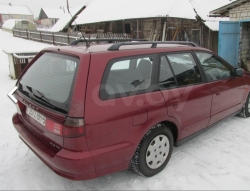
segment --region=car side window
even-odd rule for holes
[[[166,55],[169,61],[177,81],[178,86],[183,86],[200,83],[202,82],[202,78],[200,72],[200,71],[195,62],[191,53],[177,53],[173,54],[168,54]]]
[[[176,87],[176,82],[173,74],[168,61],[165,55],[162,55],[161,58],[160,67],[159,84],[161,88],[169,88]]]
[[[111,61],[106,68],[102,83],[100,98],[104,100],[120,97],[123,97],[137,94],[149,88],[151,84],[151,77],[152,73],[153,63],[156,57],[155,55],[153,56],[148,56],[136,57],[116,59],[115,61]]]
[[[217,57],[214,55],[209,53],[201,52],[196,52],[197,58],[198,58],[205,73],[206,77],[209,82],[214,81],[215,81],[227,78],[231,76],[231,68]]]
[[[130,60],[123,60],[125,61],[120,61],[113,65],[111,69],[112,71],[117,70],[122,70],[129,69],[130,64]]]

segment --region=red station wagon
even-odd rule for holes
[[[17,112],[13,117],[13,123],[23,142],[47,165],[58,174],[67,178],[77,180],[90,179],[131,168],[140,174],[148,177],[156,174],[163,170],[171,157],[173,146],[177,146],[205,130],[228,116],[239,114],[245,117],[250,117],[250,104],[249,100],[250,82],[250,74],[239,68],[235,68],[209,50],[200,47],[190,42],[123,42],[111,44],[81,45],[82,40],[78,40],[69,46],[47,48],[41,51],[26,68],[18,80],[16,86],[8,95],[16,102]]]

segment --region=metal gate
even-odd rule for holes
[[[240,23],[238,22],[225,21],[221,21],[219,25],[219,48],[218,52],[219,56],[220,56],[228,62],[233,66],[237,67],[238,65],[239,46],[240,32]]]

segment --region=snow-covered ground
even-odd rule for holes
[[[27,47],[37,46],[42,47],[47,45],[18,38],[12,37],[9,33],[0,31],[0,61],[1,66],[0,71],[0,135],[0,190],[7,190],[11,189],[28,190],[88,190],[92,189],[99,190],[244,190],[250,190],[250,119],[246,119],[238,117],[232,117],[220,123],[186,144],[174,149],[172,157],[166,168],[156,176],[149,178],[142,177],[130,171],[119,172],[92,180],[84,181],[73,181],[65,179],[57,175],[53,172],[19,139],[17,133],[12,125],[11,118],[16,109],[13,103],[7,98],[7,94],[16,83],[9,77],[9,73],[7,55],[1,51],[14,46]]]

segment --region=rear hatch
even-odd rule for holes
[[[70,108],[75,79],[77,74],[77,70],[79,66],[80,59],[77,57],[67,55],[48,52],[45,52],[31,65],[20,79],[17,85],[18,89],[15,94],[18,101],[17,107],[20,118],[26,128],[36,137],[54,150],[58,151],[63,147],[67,147],[64,142],[70,139],[80,137],[84,135],[84,123],[83,118],[70,118],[68,115]],[[68,145],[68,149],[75,150],[80,150],[76,147],[73,147],[71,141]]]

